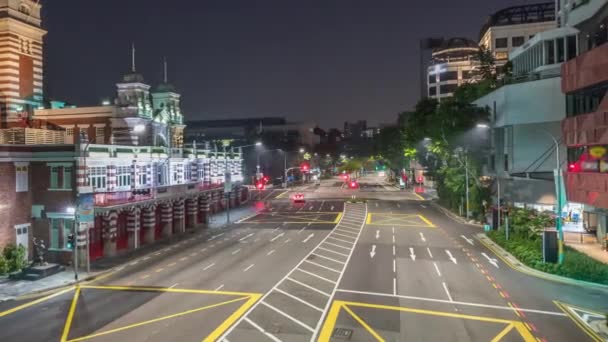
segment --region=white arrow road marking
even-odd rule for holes
[[[376,253],[376,245],[372,245],[372,248],[370,252],[370,258],[374,258],[374,257]]]
[[[376,230],[376,233],[375,238],[378,239],[379,239],[380,234],[379,230]]]
[[[250,237],[254,235],[256,233],[251,233],[239,239],[239,241],[241,241],[245,240]]]
[[[308,242],[313,236],[314,238],[314,233],[311,233],[307,238],[302,241],[304,243]]]
[[[423,242],[426,242],[426,238],[424,236],[422,232],[418,233],[420,234],[420,237]]]
[[[455,264],[457,264],[457,261],[453,256],[449,250],[445,250],[447,255],[448,255],[451,261]]]
[[[270,242],[273,242],[277,239],[284,235],[284,233],[280,233],[280,234],[271,239]]]
[[[299,234],[308,227],[306,226],[303,227],[299,230],[297,234]]]
[[[331,206],[330,210],[333,211],[334,210],[334,206]]]
[[[488,260],[488,262],[497,268],[499,268],[498,263],[497,265],[497,260],[493,258],[491,258],[484,252],[480,253]]]
[[[409,249],[410,253],[410,258],[414,261],[416,260],[416,256],[414,252],[414,250],[411,246]]]
[[[467,236],[461,235],[461,237],[471,245],[474,245],[473,240],[466,237]]]

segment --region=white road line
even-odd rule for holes
[[[318,254],[314,253],[312,255],[325,259],[330,260],[330,261],[344,265],[346,263],[329,257],[328,257]]]
[[[497,259],[493,258],[491,258],[484,252],[480,253],[487,259],[489,263],[490,263],[497,268],[499,268],[498,264],[497,263]]]
[[[171,289],[172,289],[178,285],[180,283],[177,283],[173,284],[173,285],[168,288]]]
[[[314,238],[314,233],[312,233],[301,242],[303,243],[307,243],[313,236]]]
[[[331,238],[335,240],[340,241],[347,243],[353,244],[353,242],[340,239],[335,238],[331,236],[328,236],[328,238]],[[338,233],[333,232],[332,235],[337,235],[352,239],[354,239],[354,238],[349,236]]]
[[[446,249],[446,251],[445,249],[446,253],[450,259],[454,264],[457,264],[457,261],[453,256],[450,251]]]
[[[335,206],[331,206],[330,211],[333,211],[334,207]]]
[[[299,234],[307,228],[307,226],[305,226],[301,228],[298,232],[298,234]]]
[[[426,242],[426,239],[422,232],[418,233],[420,234],[420,237],[423,242]]]
[[[251,233],[239,239],[239,241],[241,241],[245,240],[250,237],[254,235],[255,235],[255,233]]]
[[[245,272],[246,272],[253,267],[254,267],[255,264],[252,264],[250,265],[246,268],[242,271]]]
[[[281,226],[279,226],[275,227],[272,231],[273,232],[277,231],[280,227]],[[286,224],[285,222],[284,225]]]
[[[397,289],[397,285],[396,278],[393,278],[393,295],[396,295]]]
[[[501,310],[514,311],[513,307],[503,306],[499,306],[487,304],[474,303],[470,302],[450,301],[442,299],[431,298],[425,297],[421,297],[402,295],[394,295],[387,293],[370,292],[350,290],[344,289],[339,289],[336,291],[346,293],[361,294],[373,296],[377,296],[393,298],[399,298],[413,300],[425,301],[441,303],[450,303],[456,305],[471,306],[476,307],[489,308]],[[567,314],[560,312],[555,312],[532,309],[517,308],[517,311],[520,311],[554,316],[567,317]]]
[[[395,228],[393,225],[392,229],[392,233],[394,236],[395,232]]]
[[[421,204],[422,209],[423,208],[426,208],[426,206]]]
[[[393,256],[397,255],[396,254],[396,249],[394,245],[392,247]]]
[[[326,244],[331,245],[333,246],[348,250],[350,251],[350,248],[346,247],[336,244],[328,242],[323,243]]]
[[[267,332],[262,328],[250,319],[246,317],[244,317],[244,320],[255,328],[263,334],[275,342],[282,342],[282,341],[273,335]]]
[[[265,255],[269,256],[275,252],[274,248],[273,250],[270,251]]]
[[[392,239],[393,245],[395,242],[395,237],[393,234]]]
[[[343,253],[334,251],[323,247],[317,247],[317,249],[319,249],[327,251],[341,256],[348,257],[348,255]]]
[[[393,272],[396,273],[396,261],[397,260],[393,259]]]
[[[289,238],[285,240],[284,243],[287,243],[291,241],[291,239]]]
[[[312,308],[318,311],[323,312],[323,310],[312,304],[296,296],[289,293],[278,288],[277,288],[274,290],[285,295],[295,300]]]
[[[426,247],[428,248],[426,248],[428,253],[431,259],[432,257],[433,259],[433,256],[431,252],[430,248]]]
[[[302,269],[300,268],[297,269],[297,270],[304,273],[308,274],[312,276],[320,279],[330,283],[332,284],[336,284],[336,282],[326,278],[313,273]]]
[[[413,248],[411,246],[409,249],[410,253],[410,257],[412,260],[413,261],[417,260],[416,259],[416,256]]]
[[[306,324],[300,321],[286,313],[279,309],[263,301],[261,303],[274,311],[280,314],[296,323],[302,327],[314,333],[314,329]]]
[[[283,234],[285,233],[281,233],[279,234],[270,240],[270,242],[273,242],[279,238],[285,235]]]
[[[445,291],[450,302],[453,302],[453,300],[447,286],[445,282],[443,282],[443,287]]]
[[[222,284],[213,291],[217,291],[221,290],[224,286],[224,284]]]
[[[211,263],[213,264],[210,264],[204,268],[202,269],[205,271],[214,266],[215,264],[216,263]]]
[[[332,268],[310,261],[306,260],[305,262],[309,263],[314,265],[328,270],[337,273],[341,273],[341,271],[336,270]]]
[[[359,234],[355,233],[348,231],[344,230],[340,228],[338,229],[337,227],[336,231],[339,231],[345,233],[356,235],[357,235]]]
[[[286,278],[286,279],[304,287],[308,288],[311,290],[321,294],[327,297],[330,297],[331,295],[325,292],[311,286],[301,282],[293,279],[289,277]]]
[[[234,255],[240,252],[242,250],[240,248],[232,252],[232,255]]]
[[[460,236],[468,243],[473,246],[474,244],[472,239],[470,239],[463,235]]]
[[[436,262],[433,262],[435,268],[438,275],[439,276],[441,277],[441,273],[438,266]]]

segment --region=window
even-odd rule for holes
[[[97,144],[104,144],[105,142],[105,128],[103,127],[96,127],[95,130],[95,139]]]
[[[64,167],[63,166],[63,171],[62,184],[61,188],[64,189],[71,189],[72,187],[72,176],[73,172],[72,171],[72,167],[66,167],[68,166]]]
[[[437,87],[434,86],[429,88],[429,96],[436,96],[437,94]]]
[[[576,44],[577,46],[576,36],[572,35],[566,38],[567,52],[566,60],[569,60],[575,57],[576,57],[577,48]]]
[[[54,249],[58,249],[60,248],[59,243],[59,233],[61,224],[61,220],[59,219],[50,219],[50,228],[51,226],[50,239],[49,248]]]
[[[63,219],[63,244],[62,248],[65,249],[69,249],[67,245],[68,236],[73,233],[74,225],[74,221],[72,220],[67,219]]]
[[[20,163],[15,165],[16,181],[16,192],[27,192],[28,190],[28,166],[26,165],[21,165]]]
[[[440,82],[452,80],[458,80],[458,72],[456,71],[447,71],[439,74],[439,78]]]
[[[199,180],[199,181],[203,179],[203,167],[200,163],[197,170],[197,180]]]
[[[444,85],[441,85],[440,88],[440,94],[445,94],[452,93],[458,88],[458,84],[448,84]]]
[[[545,43],[546,55],[547,57],[545,61],[545,64],[554,64],[555,62],[555,45],[553,40],[546,40]]]
[[[116,179],[117,188],[118,187],[130,187],[131,183],[131,166],[117,166]]]
[[[429,84],[433,84],[436,83],[436,76],[434,73],[433,75],[429,75],[428,78],[428,82]]]
[[[508,46],[508,39],[506,38],[497,38],[495,41],[495,48],[507,48]]]
[[[524,40],[525,40],[524,36],[515,36],[517,37],[512,37],[512,47],[518,47],[524,44]]]
[[[565,53],[564,38],[562,37],[556,39],[557,55],[557,63],[560,63],[565,61]]]
[[[107,176],[106,168],[105,166],[102,166],[98,167],[90,167],[89,170],[89,184],[95,189],[105,190],[106,186]]]
[[[504,171],[508,171],[509,169],[509,156],[510,155],[506,154],[504,156]]]
[[[166,165],[163,163],[155,163],[155,175],[156,185],[165,185],[166,181]]]
[[[66,135],[69,136],[73,136],[74,134],[74,128],[67,128],[66,131]]]
[[[57,166],[52,166],[51,169],[50,187],[51,189],[55,189],[59,188],[59,174],[61,171],[61,167]]]
[[[189,163],[185,163],[184,166],[184,178],[185,182],[190,182],[192,178],[191,168],[191,164]]]

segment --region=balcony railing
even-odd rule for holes
[[[0,144],[36,145],[47,144],[65,144],[65,131],[59,130],[42,129],[32,128],[11,128],[9,129],[0,129]]]

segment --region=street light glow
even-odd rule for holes
[[[258,141],[257,143],[256,141],[254,145],[257,146],[261,146],[262,144],[262,142]]]
[[[305,151],[305,149],[304,148],[300,148],[299,151],[299,153],[304,153]]]
[[[475,126],[478,128],[489,128],[489,125],[484,123],[479,123]]]
[[[67,207],[66,209],[66,213],[70,214],[74,214],[75,212],[75,208],[73,207]]]
[[[145,125],[141,124],[137,124],[139,125],[134,126],[133,131],[137,133],[140,133],[144,131],[145,129]]]

